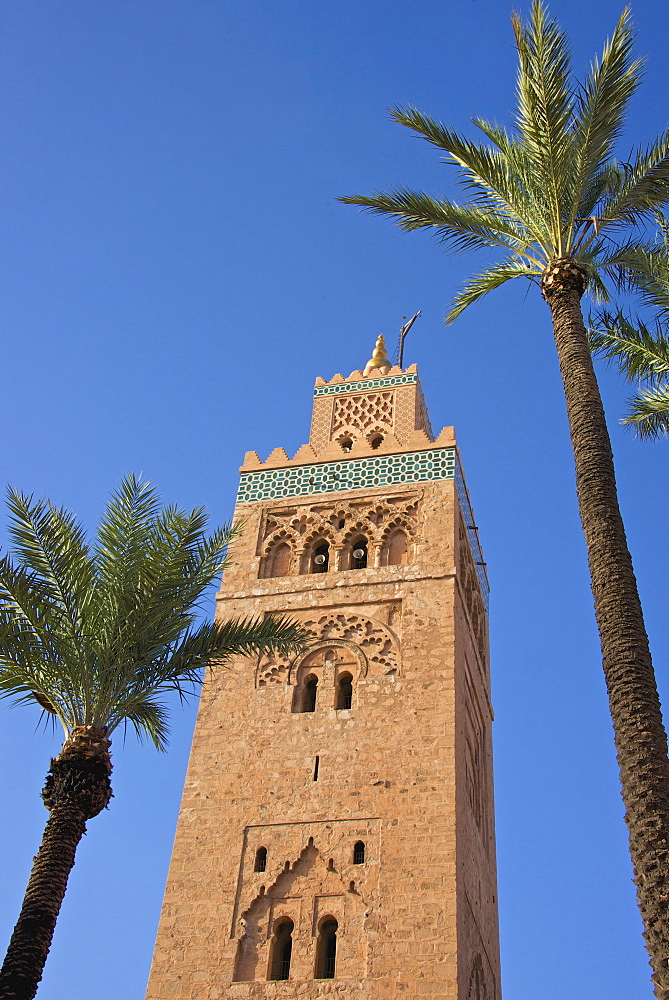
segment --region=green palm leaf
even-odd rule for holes
[[[639,317],[632,320],[620,311],[615,314],[604,309],[590,318],[589,339],[592,351],[616,366],[628,381],[638,383],[639,389],[628,399],[629,413],[621,422],[633,427],[640,438],[655,439],[669,433],[669,340],[659,326],[654,334]],[[657,302],[657,296],[652,295],[652,299]]]
[[[163,507],[154,488],[130,475],[111,498],[93,546],[89,546],[83,530],[71,513],[13,490],[8,493],[13,551],[0,557],[0,696],[25,704],[36,702],[59,718],[67,735],[78,727],[92,726],[109,734],[126,721],[161,748],[167,737],[165,698],[171,692],[192,693],[202,681],[204,668],[213,658],[219,665],[235,654],[249,655],[273,648],[286,655],[310,640],[310,633],[281,616],[196,625],[200,604],[211,583],[224,567],[227,546],[240,529],[223,526],[208,534],[205,510],[184,511],[174,507]]]

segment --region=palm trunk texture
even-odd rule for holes
[[[78,845],[86,829],[86,821],[99,813],[108,803],[111,796],[109,742],[103,734],[88,728],[73,731],[64,745],[63,750],[52,762],[42,795],[50,814],[39,850],[34,862],[18,921],[15,927],[0,974],[0,1000],[32,1000],[37,992]]]
[[[616,746],[638,899],[658,1000],[669,1000],[669,766],[666,736],[637,586],[618,503],[612,451],[580,306],[585,283],[581,269],[571,259],[553,260],[544,273],[542,289],[551,311],[565,395],[575,461],[578,503],[587,546],[590,574]]]

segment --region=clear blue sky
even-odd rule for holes
[[[110,490],[130,469],[152,478],[170,501],[207,506],[216,522],[230,516],[243,451],[295,450],[308,436],[312,380],[362,366],[381,330],[393,343],[402,317],[423,310],[407,341],[406,362],[418,361],[434,425],[455,424],[490,573],[501,932],[506,1000],[642,1000],[652,997],[631,876],[584,549],[575,503],[572,460],[547,310],[534,288],[508,287],[445,330],[441,321],[450,295],[477,261],[447,258],[422,233],[408,236],[336,202],[336,196],[399,183],[448,191],[449,174],[432,149],[386,118],[388,105],[410,102],[466,131],[471,114],[508,121],[516,73],[508,0],[335,0],[331,3],[255,0],[6,0],[0,7],[0,255],[3,426],[1,479],[68,505],[93,525]],[[143,998],[194,718],[194,709],[176,712],[169,755],[117,739],[112,808],[89,824],[62,912],[39,1000]],[[668,443],[640,444],[618,426],[626,392],[613,373],[602,372],[625,515],[664,701],[669,697],[666,633]],[[38,792],[59,735],[35,730],[38,713],[1,708],[0,713],[0,936],[11,932],[45,818]],[[641,0],[633,7],[648,74],[620,153],[664,129],[669,119],[668,6]],[[611,0],[554,0],[551,8],[571,34],[576,65],[583,68],[621,12]]]

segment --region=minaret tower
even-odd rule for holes
[[[452,427],[433,437],[416,369],[391,367],[380,336],[368,365],[347,378],[316,379],[310,441],[291,458],[279,447],[263,462],[249,451],[242,468],[235,518],[244,525],[217,598],[217,615],[223,618],[281,612],[304,622],[314,641],[297,657],[240,658],[213,672],[204,685],[146,1000],[274,1000],[278,998],[357,1000],[496,1000],[500,999],[487,622],[487,579]]]

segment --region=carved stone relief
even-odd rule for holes
[[[329,648],[334,648],[334,661],[357,663],[357,677],[365,677],[369,668],[386,673],[398,672],[399,666],[399,640],[394,632],[380,621],[359,614],[343,612],[296,612],[293,616],[312,631],[315,642],[307,651],[296,658],[281,657],[274,655],[263,655],[258,664],[256,676],[257,686],[262,687],[270,684],[295,683],[297,671],[307,657],[320,650],[325,665]],[[395,604],[389,606],[385,616],[392,621],[396,614]]]

